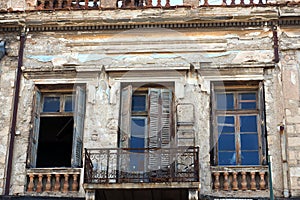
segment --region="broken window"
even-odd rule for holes
[[[27,163],[29,167],[77,167],[81,166],[82,145],[83,127],[85,107],[85,89],[81,86],[76,86],[73,92],[73,85],[65,85],[61,86],[57,85],[58,86],[41,86],[35,89],[33,116],[32,122],[33,126],[30,136],[30,142]]]
[[[159,157],[161,155],[150,154],[146,161],[143,153],[145,148],[153,149],[162,148],[171,148],[171,142],[174,138],[173,127],[172,129],[173,119],[172,89],[157,85],[144,86],[140,87],[136,87],[133,85],[128,85],[122,89],[121,99],[120,128],[119,146],[122,148],[129,148],[131,152],[129,168],[135,171],[144,171],[145,166],[150,167],[150,169],[154,169],[158,166],[165,166],[166,167],[170,164],[168,158]]]
[[[214,83],[212,86],[212,115],[213,119],[212,123],[213,131],[212,143],[213,149],[212,156],[213,164],[226,166],[231,165],[260,165],[266,163],[266,140],[264,122],[264,111],[263,88],[262,83],[252,82],[226,83]]]

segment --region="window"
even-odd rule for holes
[[[262,83],[252,82],[226,83],[214,83],[212,86],[212,115],[213,119],[212,123],[213,131],[212,143],[213,149],[212,156],[213,164],[222,166],[237,165],[245,165],[249,166],[265,164],[266,160],[266,143],[264,121],[264,112],[263,89]]]
[[[27,162],[28,166],[33,168],[38,167],[79,167],[81,164],[82,144],[83,128],[85,105],[85,92],[82,86],[77,86],[73,95],[73,85],[57,85],[55,86],[41,86],[35,89],[32,123],[33,127],[30,134],[30,142]]]
[[[119,146],[122,148],[129,148],[131,152],[130,159],[130,164],[129,169],[137,171],[144,171],[146,165],[153,169],[165,163],[166,167],[169,165],[169,158],[160,158],[160,156],[156,154],[150,154],[147,161],[143,153],[145,148],[153,149],[162,148],[170,148],[174,135],[172,126],[173,122],[172,113],[173,108],[172,101],[172,90],[158,85],[136,87],[133,85],[128,85],[122,89],[121,98],[120,125]]]

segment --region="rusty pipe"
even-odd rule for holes
[[[20,44],[18,58],[18,63],[16,75],[15,84],[14,96],[13,103],[13,110],[11,123],[10,132],[10,138],[8,155],[7,162],[6,171],[6,175],[5,188],[4,195],[9,195],[10,189],[11,180],[12,164],[14,146],[15,134],[16,130],[17,116],[19,100],[20,84],[22,71],[21,68],[23,64],[23,57],[25,42],[26,37],[25,33],[21,33],[20,38]]]
[[[279,61],[279,53],[278,38],[277,27],[275,26],[272,27],[273,37],[273,43],[274,53],[274,57],[273,61],[276,63],[280,62]]]

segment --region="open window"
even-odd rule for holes
[[[27,162],[28,167],[34,168],[51,167],[81,167],[82,146],[85,106],[85,92],[84,87],[80,86],[66,85],[47,86],[35,87],[32,123],[33,126],[30,135],[30,141]]]
[[[262,82],[225,82],[219,83],[217,82],[212,85],[212,138],[211,142],[212,147],[212,164],[222,166],[234,166],[238,165],[247,166],[253,166],[266,164],[266,139],[264,117],[264,111],[263,86]]]

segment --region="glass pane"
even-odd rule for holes
[[[250,151],[252,152],[246,151],[242,151],[241,153],[242,159],[242,163],[240,164],[245,165],[259,165],[259,156],[258,151]]]
[[[72,96],[66,96],[65,99],[64,111],[67,112],[72,112],[73,111],[72,104]]]
[[[130,148],[144,148],[145,135],[145,131],[146,119],[144,118],[132,118],[131,123],[131,133],[130,144]]]
[[[221,134],[219,137],[218,144],[218,148],[220,151],[225,150],[235,150],[235,136],[232,134]]]
[[[44,97],[43,112],[60,112],[60,97]]]
[[[257,117],[256,115],[253,115],[249,116],[240,116],[240,130],[241,134],[243,132],[257,132]]]
[[[146,95],[133,95],[132,98],[132,111],[146,111]]]
[[[236,163],[236,153],[234,152],[219,152],[218,155],[218,164],[221,165],[235,165]]]
[[[233,94],[231,93],[228,93],[224,94],[218,94],[216,95],[217,107],[218,110],[233,110],[234,108],[234,101]]]
[[[235,132],[234,121],[234,116],[219,116],[217,117],[218,127],[218,133],[233,133]]]
[[[239,108],[242,109],[256,109],[256,93],[241,93],[243,94],[239,94]],[[244,101],[251,101],[249,102],[242,102]]]
[[[258,135],[256,134],[242,134],[240,135],[241,141],[241,150],[258,150]]]

